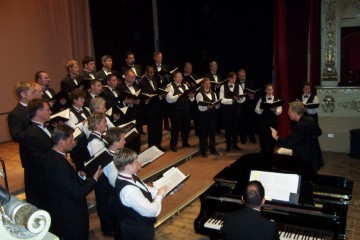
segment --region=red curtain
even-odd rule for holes
[[[276,95],[283,99],[289,99],[288,76],[288,53],[287,49],[286,26],[286,21],[285,0],[276,0],[274,4],[274,75],[275,91],[275,95]],[[286,113],[287,111],[286,104],[283,109],[283,113],[280,115],[278,132],[281,137],[288,133],[290,127],[290,123]]]
[[[302,92],[303,83],[310,80],[314,86],[320,84],[320,1],[314,0],[293,1],[289,0],[275,0],[274,5],[274,68],[275,94],[286,100],[282,113],[279,118],[279,135],[283,137],[288,135],[290,130],[290,121],[287,115],[288,106],[287,103],[299,98]],[[310,79],[307,78],[308,62],[308,52],[309,40],[311,53],[310,62]]]

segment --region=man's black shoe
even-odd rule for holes
[[[191,148],[193,146],[188,143],[183,143],[182,146],[184,147]]]
[[[201,155],[203,158],[207,158],[208,157],[207,153],[203,152],[202,151]]]
[[[231,147],[226,147],[226,152],[229,152],[231,149]]]
[[[220,155],[218,151],[216,150],[210,150],[210,153],[214,155]]]
[[[172,152],[178,152],[178,150],[176,146],[171,146],[170,148]]]
[[[233,148],[235,150],[241,151],[242,149],[236,145],[234,145]]]
[[[104,234],[102,235],[109,237],[114,237],[114,232],[112,231],[108,231],[110,232],[107,231],[102,233]]]
[[[165,152],[168,150],[160,146],[159,146],[157,147],[160,151]]]

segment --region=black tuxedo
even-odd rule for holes
[[[96,79],[97,79],[101,80],[103,85],[107,85],[106,76],[109,74],[116,74],[114,75],[118,76],[118,72],[114,70],[111,70],[110,73],[106,74],[104,70],[105,69],[102,69],[96,73]]]
[[[89,227],[89,221],[86,197],[95,186],[96,182],[92,177],[88,182],[83,182],[73,168],[67,161],[63,155],[51,149],[44,158],[52,161],[45,161],[44,164],[45,182],[50,202],[52,219],[55,229],[55,233],[60,237],[73,237],[77,239],[87,239]],[[83,235],[84,238],[78,236]]]
[[[90,102],[93,98],[91,94],[88,92],[86,94],[84,105],[84,107],[89,107]]]
[[[136,120],[136,128],[139,133],[141,132],[142,126],[141,127],[142,122],[140,121],[141,117],[140,114],[144,114],[140,111],[141,107],[139,103],[139,105],[135,105],[129,106],[128,107],[127,113],[123,116],[123,119],[120,119],[122,124],[133,120]],[[126,143],[126,146],[132,149],[138,153],[140,152],[140,148],[141,142],[140,135],[138,135],[134,140],[129,143]],[[131,92],[129,88],[125,82],[119,86],[120,94],[122,94],[122,92]],[[139,87],[135,84],[133,84],[133,87],[136,92],[139,91]]]
[[[147,125],[148,137],[148,148],[154,145],[158,147],[161,145],[162,139],[162,103],[159,96],[155,96],[145,105],[144,110],[144,115],[145,121]],[[154,86],[154,89],[151,85],[148,78],[144,77],[141,82],[142,93],[153,94],[158,90],[158,85],[155,80],[151,80]]]
[[[95,80],[96,78],[96,73],[94,72],[89,72],[84,70],[81,70],[79,74],[79,78],[82,82],[85,78],[85,80],[89,80],[93,79],[90,74],[91,73],[93,76]]]
[[[312,117],[302,116],[291,131],[290,135],[286,138],[279,138],[278,141],[280,145],[286,148],[291,148],[293,151],[293,156],[298,157],[305,161],[307,161],[311,163],[315,172],[323,165],[323,159],[322,154],[318,140],[318,136],[320,136],[322,132],[317,123]]]
[[[62,91],[69,94],[71,92],[76,88],[80,86],[80,78],[73,78],[71,75],[67,74],[65,78],[61,81],[61,91]],[[76,83],[75,81],[76,79]]]
[[[141,66],[137,64],[134,64],[134,67],[136,71],[136,75],[137,77],[141,77],[143,75],[143,71]],[[131,66],[127,65],[125,65],[121,68],[120,73],[120,77],[124,79],[122,76],[124,75],[127,70],[131,69]]]
[[[252,99],[248,96],[246,96],[246,101],[241,104],[240,105],[240,119],[238,129],[240,137],[241,143],[245,144],[248,136],[251,141],[255,141],[255,137],[254,135],[256,131],[257,114],[255,112],[255,108],[257,103],[257,99],[256,96]],[[244,93],[246,92],[245,89],[248,88],[254,90],[255,90],[255,83],[252,81],[246,80],[243,85],[239,80],[239,84],[241,88],[242,87]]]
[[[50,101],[55,100],[53,99],[56,93],[55,90],[54,90],[51,88],[45,88],[47,89],[43,89],[43,95],[42,97],[47,100]]]
[[[110,89],[111,88],[105,87],[99,96],[103,98],[106,102],[105,106],[107,110],[108,109],[114,106],[118,105],[119,107],[123,107],[123,105],[118,102],[118,99]],[[114,90],[117,94],[119,98],[120,96],[121,92],[116,89],[113,89],[113,92]]]
[[[166,89],[166,86],[171,82],[171,78],[170,73],[168,74],[160,74],[157,68],[156,64],[153,65],[155,72],[155,78],[159,87],[159,88]],[[163,115],[164,129],[170,130],[169,123],[169,105],[165,99],[163,99],[162,102]],[[163,64],[161,64],[161,70],[159,71],[163,70],[170,71],[169,67],[167,65]]]
[[[212,88],[217,94],[218,97],[219,95],[220,86],[217,86],[217,84],[216,84],[212,82],[216,82],[214,75],[214,74],[213,74],[210,72],[204,75],[206,76],[203,77],[208,77],[210,79]],[[220,74],[218,73],[216,74],[215,75],[217,76],[217,82],[220,82],[224,79],[222,79]],[[216,85],[217,87],[216,89],[215,87]]]
[[[25,135],[25,142],[27,157],[27,161],[24,167],[26,200],[30,203],[42,209],[48,210],[48,200],[43,186],[44,182],[43,167],[44,161],[52,161],[52,159],[43,158],[47,152],[51,150],[52,145],[52,141],[50,137],[38,126],[33,122],[28,128]]]
[[[25,167],[26,159],[26,151],[24,141],[25,133],[27,128],[30,123],[30,120],[28,111],[28,107],[23,106],[19,103],[8,115],[8,126],[12,140],[18,143],[19,143],[19,150],[21,162],[23,167]]]
[[[224,224],[222,228],[222,232],[223,240],[275,240],[280,239],[276,228],[276,224],[265,218],[261,216],[260,212],[254,209],[245,206],[242,210],[233,212],[226,214],[224,220]]]

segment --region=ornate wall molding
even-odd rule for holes
[[[317,87],[317,93],[321,106],[318,113],[320,117],[355,117],[360,118],[360,88],[358,87]]]
[[[338,0],[323,0],[322,9],[322,27],[323,25],[322,34],[322,81],[334,81],[337,85],[338,77],[338,60],[340,53],[338,46],[339,30],[339,21],[338,23],[339,15]]]

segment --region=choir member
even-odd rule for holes
[[[31,203],[41,209],[50,210],[49,207],[46,190],[43,185],[44,183],[44,161],[52,161],[43,157],[52,148],[51,132],[45,124],[50,120],[51,111],[48,103],[45,99],[39,98],[31,100],[28,105],[29,112],[29,116],[31,120],[31,125],[27,129],[25,134],[24,143],[26,150],[26,157],[27,163],[24,168],[25,178],[25,190],[27,202]]]
[[[101,70],[99,70],[96,74],[96,78],[102,80],[103,85],[106,85],[106,76],[110,74],[114,74],[117,75],[118,73],[112,69],[113,65],[112,57],[109,55],[105,55],[101,57],[101,62],[103,66]]]
[[[125,63],[127,64],[122,67],[119,75],[122,76],[124,75],[126,71],[131,69],[134,72],[137,79],[140,79],[143,74],[143,71],[141,66],[137,64],[135,64],[135,57],[133,53],[131,52],[126,52],[125,55]]]
[[[99,96],[101,94],[102,90],[102,85],[101,80],[97,79],[93,79],[95,80],[90,80],[90,86],[87,92],[87,94],[85,98],[85,101],[84,106],[89,107],[89,106],[91,99],[92,99]]]
[[[277,129],[278,125],[278,117],[282,112],[282,107],[280,106],[269,109],[261,109],[261,103],[264,102],[269,103],[273,103],[274,101],[279,100],[274,94],[273,85],[269,82],[265,87],[266,96],[263,97],[258,100],[255,110],[256,113],[259,114],[259,136],[261,152],[264,153],[273,154],[275,145],[275,141],[271,135],[270,127]]]
[[[89,216],[86,196],[93,190],[97,181],[101,175],[102,171],[100,165],[95,173],[87,182],[85,177],[75,171],[66,158],[66,154],[71,151],[76,144],[73,135],[74,130],[70,127],[66,125],[58,125],[53,131],[52,135],[53,147],[44,157],[50,161],[44,161],[44,166],[45,184],[47,191],[51,208],[50,212],[55,234],[62,240],[70,240],[74,239],[81,240],[87,240],[89,236]]]
[[[162,151],[167,151],[161,146],[162,138],[162,119],[163,113],[162,108],[162,104],[161,100],[166,97],[166,93],[164,93],[154,96],[156,97],[149,98],[145,100],[144,117],[145,121],[147,125],[148,139],[148,147],[155,146]],[[142,93],[149,94],[156,94],[159,89],[158,83],[155,81],[154,74],[154,66],[146,66],[145,75],[142,80],[140,86],[141,84]]]
[[[303,85],[303,93],[301,97],[301,101],[305,104],[311,104],[311,103],[315,104],[319,104],[319,100],[315,93],[311,93],[311,87],[309,82],[305,82]],[[305,116],[309,116],[313,118],[318,122],[318,112],[319,108],[318,107],[316,108],[306,108],[306,112],[304,114]]]
[[[114,163],[118,171],[118,176],[116,182],[116,192],[122,215],[122,216],[119,226],[119,231],[123,240],[137,239],[138,240],[149,240],[155,238],[155,232],[154,225],[156,221],[156,217],[160,214],[162,199],[167,190],[167,187],[157,188],[148,186],[139,179],[136,174],[141,170],[141,167],[137,160],[137,154],[132,150],[124,148],[116,152],[114,156]]]
[[[215,145],[216,145],[215,141],[216,125],[216,109],[219,109],[220,104],[209,104],[208,106],[204,106],[198,105],[199,112],[198,116],[199,126],[199,138],[200,152],[203,157],[207,158],[207,150],[210,149],[210,153],[216,155],[220,155],[216,149]],[[214,91],[212,91],[211,87],[210,78],[205,77],[202,82],[202,88],[196,96],[197,104],[201,101],[212,103],[216,102],[218,100],[216,95]]]
[[[177,145],[179,133],[181,132],[182,142],[182,147],[191,147],[188,142],[190,123],[190,101],[194,101],[194,93],[186,91],[189,89],[186,84],[182,83],[183,78],[181,72],[176,71],[172,74],[174,82],[171,83],[168,88],[168,92],[166,96],[166,99],[169,104],[171,125],[171,136],[170,147],[173,152],[177,152]]]
[[[224,84],[220,87],[219,98],[222,99],[221,102],[223,110],[223,121],[225,129],[226,147],[226,151],[230,151],[232,147],[232,149],[237,150],[242,150],[237,144],[238,140],[238,124],[240,115],[239,108],[239,104],[244,102],[245,100],[244,94],[242,89],[240,85],[236,81],[237,76],[235,72],[230,72],[228,75],[228,82]]]
[[[240,105],[240,117],[239,126],[238,131],[239,129],[240,140],[242,144],[246,144],[248,138],[254,145],[256,142],[255,134],[256,128],[257,116],[254,110],[257,102],[255,97],[255,93],[245,90],[248,89],[256,91],[254,82],[247,79],[246,75],[246,71],[244,69],[240,69],[237,74],[237,78],[238,82],[243,90],[243,92],[247,92],[246,101]]]
[[[82,60],[82,65],[83,69],[80,71],[79,76],[82,81],[85,80],[89,80],[94,79],[96,78],[96,74],[95,69],[96,71],[95,62],[95,61],[93,57],[89,56],[85,56]]]

